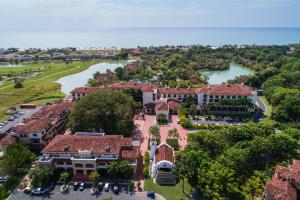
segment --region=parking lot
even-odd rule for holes
[[[127,192],[123,191],[125,190],[120,190],[119,194],[114,194],[111,188],[108,192],[102,191],[97,195],[91,193],[91,186],[89,186],[82,191],[78,190],[74,191],[72,186],[71,184],[70,188],[67,193],[61,193],[60,190],[61,185],[57,185],[54,190],[47,195],[39,195],[41,196],[35,195],[26,194],[23,192],[16,192],[18,191],[13,192],[9,199],[10,200],[36,200],[43,199],[64,200],[88,200],[101,199],[105,198],[112,197],[113,200],[147,200],[151,198],[147,197],[147,193],[145,192],[134,192],[133,193]],[[164,200],[164,198],[158,194],[156,194],[156,198],[154,199],[160,200]]]
[[[8,131],[12,128],[17,124],[23,121],[24,118],[31,115],[35,112],[39,110],[39,108],[34,108],[36,109],[21,109],[20,112],[24,114],[20,114],[16,115],[19,117],[13,117],[15,118],[11,121],[7,120],[5,124],[0,126],[0,134],[2,134]],[[1,120],[0,123],[3,123]]]
[[[212,117],[208,118],[200,117],[190,117],[193,123],[200,124],[204,124],[221,125],[238,125],[245,124],[246,122],[245,120],[237,118],[223,117],[224,118],[218,117]]]

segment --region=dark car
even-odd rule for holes
[[[119,185],[118,184],[114,184],[113,188],[113,192],[116,194],[119,194]]]
[[[101,191],[103,190],[104,185],[105,184],[101,182],[99,183],[98,184],[98,190]]]
[[[147,197],[154,199],[155,199],[155,193],[152,191],[148,192],[147,193]]]
[[[27,194],[31,194],[31,190],[30,187],[26,187],[24,190],[24,193]]]
[[[75,182],[73,186],[73,190],[75,191],[79,189],[79,183],[77,182]]]

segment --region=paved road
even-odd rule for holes
[[[99,195],[97,196],[90,193],[90,189],[88,188],[87,188],[83,191],[73,191],[72,188],[69,191],[69,193],[63,194],[59,191],[59,186],[56,186],[56,187],[53,192],[51,192],[49,196],[34,196],[26,194],[22,192],[15,192],[10,196],[9,200],[43,200],[47,199],[58,200],[89,200],[102,199],[106,197],[112,197],[113,200],[149,200],[149,199],[146,194],[146,192],[138,192],[131,194],[130,193],[126,194],[125,192],[121,192],[117,195],[113,194],[110,190],[110,192],[103,192]],[[156,195],[156,199],[159,200],[165,200],[161,195],[157,194]]]
[[[258,111],[253,117],[253,121],[257,122],[264,117],[264,114],[266,110],[266,107],[259,97],[258,98],[256,103],[257,105],[259,110]]]
[[[8,121],[8,122],[4,127],[0,129],[0,134],[2,134],[8,131],[12,128],[17,124],[23,121],[24,118],[31,115],[35,112],[39,110],[39,108],[34,108],[36,109],[21,109],[20,111],[24,112],[24,114],[19,117],[15,119],[13,120],[15,121]]]

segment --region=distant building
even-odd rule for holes
[[[75,88],[71,93],[74,100],[78,100],[80,97],[84,96],[89,93],[100,91],[104,89],[109,89],[124,90],[128,89],[141,90],[142,92],[143,104],[145,112],[150,114],[155,112],[159,106],[159,105],[163,103],[167,105],[164,108],[168,107],[168,111],[171,113],[177,113],[179,107],[181,102],[189,99],[193,99],[198,105],[199,109],[203,108],[210,103],[215,103],[227,100],[248,99],[254,106],[257,100],[257,92],[251,88],[243,84],[228,84],[210,85],[204,86],[200,88],[175,88],[161,87],[157,85],[148,83],[137,83],[130,81],[131,82],[120,83],[116,83],[100,88]],[[234,106],[234,109],[229,108],[228,110],[220,108],[220,111],[225,112],[236,112],[233,110],[239,106]],[[239,112],[251,112],[254,110],[253,106],[250,108],[246,108]]]
[[[66,58],[66,55],[63,53],[52,53],[52,59],[55,60],[62,60]]]
[[[69,113],[72,108],[73,104],[72,102],[67,102],[61,101],[56,104],[50,105],[46,105],[36,112],[29,117],[25,118],[22,123],[18,124],[12,129],[11,134],[20,140],[18,141],[24,144],[29,144],[31,148],[36,149],[41,149],[47,144],[58,134],[63,133],[66,127],[66,123],[67,117]]]
[[[48,166],[57,169],[73,170],[74,175],[86,175],[95,170],[106,170],[109,164],[114,161],[119,162],[123,160],[128,160],[135,172],[138,164],[138,159],[140,155],[138,146],[134,146],[132,138],[125,138],[120,135],[105,135],[101,134],[97,135],[95,133],[92,135],[81,134],[69,135],[58,135],[42,150],[43,156],[38,162],[38,166]]]
[[[0,157],[4,156],[9,145],[14,144],[16,143],[16,139],[10,135],[8,134],[2,134],[0,137]]]
[[[264,194],[263,195],[263,199],[266,200],[296,200],[300,198],[299,191],[300,193],[300,161],[298,160],[294,160],[292,164],[287,167],[285,167],[278,165],[276,166],[275,173],[272,178],[272,179],[267,182],[265,188]]]

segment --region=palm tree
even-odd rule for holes
[[[155,137],[156,138],[160,138],[160,130],[159,126],[151,126],[149,129],[149,134]]]
[[[60,176],[59,180],[63,182],[65,183],[63,184],[66,184],[69,178],[70,174],[67,172],[62,172],[60,175]]]
[[[179,133],[177,129],[175,128],[171,129],[168,131],[168,136],[169,138],[173,138],[178,139],[179,137]]]
[[[96,171],[92,171],[89,176],[89,179],[95,183],[96,185],[100,180],[100,174]]]
[[[121,162],[119,166],[120,175],[121,175],[124,180],[127,180],[131,178],[133,174],[133,169],[129,162],[127,161],[129,160],[125,160]]]
[[[116,162],[113,162],[108,166],[107,171],[108,175],[112,178],[113,178],[113,179],[118,177],[120,173],[119,172],[119,166],[117,165],[120,165]]]

